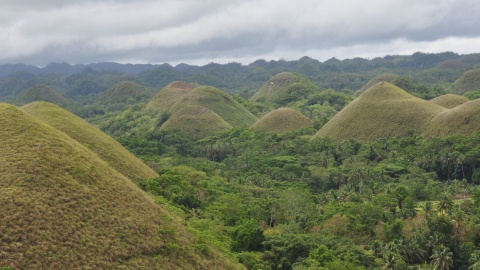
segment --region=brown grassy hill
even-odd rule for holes
[[[480,130],[480,99],[469,101],[453,108],[442,112],[435,116],[424,128],[423,135],[427,137],[438,136],[445,136],[455,134],[468,135],[476,131]]]
[[[461,96],[453,94],[447,94],[435,98],[428,101],[449,109],[457,106],[469,101],[469,99],[463,96]]]
[[[480,90],[480,68],[475,68],[477,69],[473,69],[466,72],[459,78],[454,82],[452,86],[452,90],[459,94],[463,94],[463,93],[471,91]]]
[[[172,115],[160,128],[164,130],[178,130],[190,134],[197,139],[225,132],[233,127],[225,121],[217,114],[211,110],[205,107],[197,105],[190,105],[184,107]]]
[[[43,121],[65,133],[80,143],[86,146],[94,152],[101,158],[109,163],[114,168],[131,179],[137,181],[144,178],[156,177],[156,173],[122,146],[116,141],[92,125],[75,115],[53,104],[45,102],[36,102],[26,105],[21,108],[33,116]]]
[[[122,81],[112,86],[104,92],[95,100],[95,105],[101,106],[108,111],[112,111],[125,110],[126,106],[135,104],[139,102],[145,101],[149,99],[152,93],[148,88],[139,84],[129,81]]]
[[[277,74],[271,78],[250,98],[254,101],[263,102],[277,106],[286,106],[288,103],[305,98],[311,93],[320,88],[315,85],[307,78],[295,73],[287,72],[284,72]]]
[[[381,82],[385,82],[392,83],[393,85],[394,80],[400,77],[400,76],[395,74],[389,73],[384,73],[386,74],[382,74],[378,75],[372,79],[365,85],[360,89],[361,94],[362,93],[366,90],[378,83]]]
[[[326,124],[318,131],[314,137],[329,137],[336,141],[342,141],[352,138],[361,141],[373,141],[381,137],[405,136],[411,133],[419,133],[422,127],[432,119],[436,115],[446,109],[440,106],[413,96],[401,89],[389,83],[377,83],[359,96],[338,113]]]
[[[37,84],[22,92],[20,96],[16,99],[19,104],[25,104],[30,103],[36,101],[46,101],[64,107],[70,105],[74,102],[66,98],[61,94],[55,90],[48,86],[43,84]]]
[[[196,87],[196,85],[178,81],[175,81],[166,86],[157,93],[146,105],[146,109],[155,111],[156,112],[168,112],[174,104]]]
[[[303,128],[311,127],[314,123],[308,118],[302,114],[298,111],[290,108],[280,108],[271,112],[264,116],[255,123],[251,128],[257,130],[267,132],[282,133],[297,130]]]
[[[0,268],[9,266],[15,269],[193,269],[233,269],[237,268],[214,250],[197,241],[185,228],[180,221],[157,205],[128,179],[117,171],[113,169],[90,150],[60,131],[37,119],[12,105],[0,104],[0,180]]]
[[[214,112],[233,127],[249,127],[258,120],[256,117],[228,94],[216,88],[207,86],[201,86],[192,90],[179,100],[169,111],[172,115],[186,107],[192,105],[198,105],[209,109]]]

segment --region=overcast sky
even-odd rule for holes
[[[323,61],[333,57],[341,59],[357,57],[370,58],[392,54],[411,54],[415,52],[438,52],[451,51],[463,54],[480,52],[480,1],[476,0],[303,0],[114,0],[103,1],[82,0],[0,0],[0,63],[23,63],[44,66],[50,62],[87,63],[110,61],[124,63],[172,63],[205,64],[210,62],[225,63],[233,61],[248,64],[258,59],[273,60],[283,59],[294,60],[307,56]]]

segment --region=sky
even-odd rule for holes
[[[461,54],[480,53],[480,1],[476,0],[311,0],[99,0],[0,0],[0,63],[21,63],[44,66],[51,62],[66,62],[72,64],[84,64],[101,62],[171,64],[183,63],[200,65],[212,62],[219,63],[237,62],[248,65],[258,59],[271,60],[297,60],[305,55],[323,61],[334,57],[341,59],[358,57],[367,58],[411,54],[418,51],[428,53],[451,51]]]

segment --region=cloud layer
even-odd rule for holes
[[[202,1],[192,0],[123,0],[97,1],[82,0],[72,1],[50,0],[37,1],[29,0],[5,0],[0,5],[0,35],[5,39],[0,44],[0,63],[12,63],[21,62],[38,65],[44,65],[53,61],[75,63],[85,63],[106,61],[147,63],[198,63],[234,61],[248,63],[257,59],[296,59],[306,55],[322,60],[330,58],[371,57],[395,54],[412,53],[416,51],[432,52],[451,51],[462,53],[478,52],[480,45],[480,2],[476,0],[424,0],[373,0],[369,1],[343,0],[332,1],[306,0],[287,1],[281,0],[206,0]]]

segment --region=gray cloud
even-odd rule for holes
[[[475,50],[471,44],[480,45],[480,30],[479,26],[480,2],[473,0],[421,0],[373,0],[369,1],[343,0],[334,1],[302,0],[293,1],[275,0],[208,0],[204,1],[188,0],[155,0],[67,1],[52,0],[42,1],[15,0],[1,2],[0,7],[0,36],[4,37],[0,47],[0,63],[24,62],[31,64],[44,65],[52,61],[79,63],[108,61],[161,63],[166,62],[176,63],[180,62],[195,63],[214,61],[235,61],[246,62],[261,58],[297,58],[306,55],[318,58],[368,56],[419,51],[454,51],[465,53]]]

